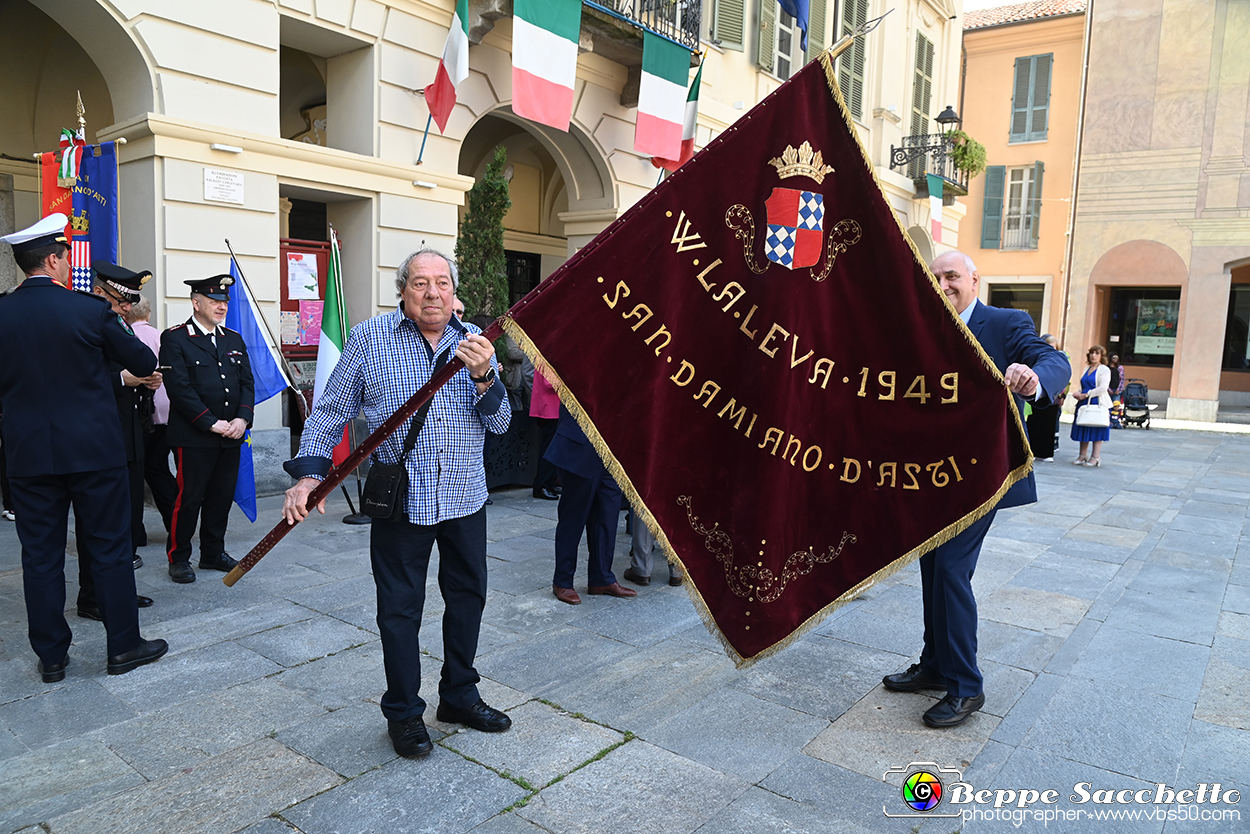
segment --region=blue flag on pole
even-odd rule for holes
[[[229,291],[230,298],[224,325],[240,333],[245,343],[254,379],[256,406],[291,386],[276,350],[261,322],[262,315],[239,273],[232,257],[229,271],[235,280]],[[249,428],[240,451],[240,460],[234,500],[253,523],[257,519],[256,495],[251,433]]]
[[[77,186],[73,189],[71,215],[71,269],[72,289],[90,293],[93,285],[90,262],[97,259],[118,263],[118,167],[115,143],[107,142],[96,146],[86,146],[81,149]]]
[[[802,49],[807,50],[807,35],[809,27],[810,11],[810,0],[779,0],[781,8],[796,20],[797,27],[802,31],[801,42]]]

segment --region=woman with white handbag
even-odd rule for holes
[[[1087,352],[1087,368],[1081,378],[1081,392],[1072,394],[1078,402],[1070,438],[1080,444],[1079,456],[1073,464],[1097,467],[1101,464],[1100,453],[1103,442],[1109,439],[1110,415],[1108,389],[1112,375],[1106,364],[1106,351],[1101,345],[1093,345]]]

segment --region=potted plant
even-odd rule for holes
[[[946,132],[946,137],[951,146],[949,155],[956,169],[964,172],[970,179],[982,173],[987,168],[987,154],[985,146],[974,139],[961,129],[954,129]]]

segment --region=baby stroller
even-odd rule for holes
[[[1148,386],[1142,379],[1130,379],[1126,385],[1122,395],[1122,410],[1121,419],[1124,426],[1135,425],[1149,430],[1150,426],[1150,412],[1148,404]]]

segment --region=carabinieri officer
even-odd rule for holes
[[[168,544],[169,574],[175,583],[192,583],[197,578],[188,560],[198,517],[201,523],[199,568],[229,571],[237,564],[224,550],[224,538],[238,474],[241,443],[253,419],[254,382],[242,335],[222,326],[228,306],[229,288],[235,280],[228,274],[184,282],[191,287],[192,318],[162,333],[160,363],[171,406],[167,436],[176,459],[178,491]]]

